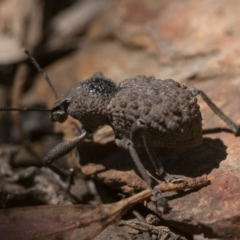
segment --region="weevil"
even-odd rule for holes
[[[167,182],[177,183],[182,181],[182,179],[174,177],[165,172],[160,160],[154,151],[154,147],[185,148],[197,146],[202,143],[202,117],[196,96],[200,95],[212,110],[229,126],[237,137],[240,133],[240,127],[224,114],[211,100],[203,91],[193,88],[189,88],[171,79],[161,80],[154,77],[148,77],[140,75],[133,78],[126,79],[118,84],[107,78],[100,72],[96,73],[90,78],[73,86],[67,93],[59,97],[53,87],[47,75],[40,67],[29,51],[25,50],[25,52],[31,59],[34,64],[48,82],[55,96],[56,101],[51,110],[51,121],[64,122],[69,115],[81,122],[82,126],[81,133],[77,137],[61,143],[55,147],[44,157],[43,161],[44,165],[49,165],[57,159],[71,151],[81,141],[86,137],[104,125],[110,125],[115,133],[115,142],[118,146],[127,150],[130,154],[140,174],[156,196],[159,205],[165,205],[166,201],[161,195],[159,191],[155,189],[152,181],[141,162],[136,149],[141,146],[145,147],[149,157],[153,164],[158,175]]]

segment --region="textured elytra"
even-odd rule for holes
[[[188,147],[195,146],[201,143],[202,139],[202,119],[196,97],[192,93],[192,92],[175,81],[170,79],[168,80],[160,80],[153,77],[137,76],[135,78],[127,79],[120,83],[117,91],[112,98],[108,106],[108,114],[109,122],[118,138],[125,138],[130,139],[131,128],[134,122],[138,119],[142,119],[146,124],[147,130],[152,140],[152,144],[156,146],[169,147]],[[139,138],[134,141],[135,145],[141,144],[141,138]]]

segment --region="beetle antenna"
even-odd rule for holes
[[[0,111],[23,111],[21,112],[26,111],[46,111],[44,112],[48,111],[48,112],[52,110],[48,109],[43,109],[39,108],[41,109],[37,108],[0,108]]]
[[[36,60],[28,49],[24,49],[24,52],[29,58],[37,69],[42,75],[47,82],[56,99],[58,98],[58,97],[57,93],[52,84],[46,72],[43,72],[45,71],[41,68]]]

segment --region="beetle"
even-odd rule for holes
[[[202,117],[196,96],[199,94],[212,110],[229,126],[237,137],[240,133],[240,127],[224,114],[211,100],[204,92],[193,87],[189,88],[171,79],[163,80],[140,75],[133,78],[126,79],[118,84],[107,78],[100,72],[95,73],[92,77],[82,82],[78,83],[67,92],[59,97],[53,87],[47,75],[40,67],[29,51],[25,49],[25,52],[30,58],[36,67],[43,75],[55,95],[56,101],[51,110],[51,121],[63,123],[69,115],[81,122],[82,126],[81,133],[76,137],[61,143],[52,149],[43,159],[44,165],[50,165],[57,159],[66,154],[76,147],[78,143],[104,125],[110,125],[115,133],[115,142],[118,146],[127,150],[130,154],[136,166],[142,177],[156,196],[158,204],[163,206],[166,205],[166,200],[162,197],[160,192],[155,188],[151,179],[140,160],[136,150],[139,146],[144,146],[155,168],[157,174],[167,182],[177,183],[184,180],[174,177],[165,172],[161,163],[154,151],[154,147],[187,148],[199,145],[202,141]]]

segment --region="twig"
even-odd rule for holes
[[[21,64],[17,69],[13,82],[13,86],[11,94],[11,108],[20,108],[20,105],[19,105],[22,93],[22,90],[29,73],[29,69],[27,65],[25,64]],[[32,155],[40,160],[42,159],[40,157],[33,149],[28,137],[25,132],[22,126],[20,116],[20,112],[18,111],[11,111],[12,120],[15,127],[19,135],[19,137],[21,141],[24,146]]]
[[[27,78],[29,71],[29,69],[27,65],[25,64],[21,64],[17,69],[13,82],[13,86],[11,94],[11,108],[19,108],[20,98],[21,100],[22,89],[25,82]],[[29,146],[29,142],[22,127],[20,117],[20,113],[17,111],[12,111],[11,114],[12,119],[20,138],[22,142],[25,146]]]

